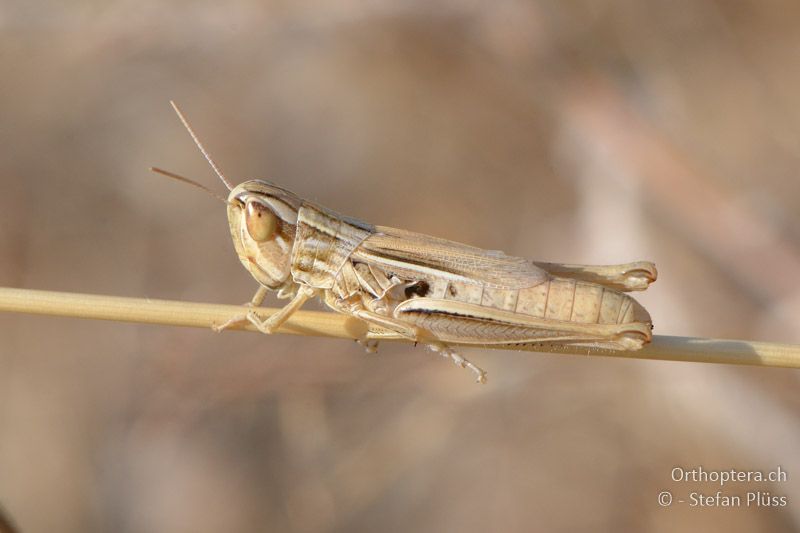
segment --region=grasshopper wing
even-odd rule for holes
[[[482,285],[489,288],[508,289],[522,289],[538,285],[551,278],[549,274],[526,259],[506,255],[500,251],[486,250],[459,243],[395,228],[376,226],[375,233],[366,238],[353,253],[352,257],[408,279],[441,279]]]

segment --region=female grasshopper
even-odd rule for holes
[[[477,382],[484,383],[486,373],[455,352],[450,344],[515,345],[532,343],[563,344],[622,350],[637,350],[650,341],[652,325],[648,312],[624,291],[643,290],[658,277],[654,264],[643,262],[605,266],[572,265],[536,262],[404,230],[369,224],[337,213],[303,199],[282,188],[257,179],[233,187],[207,153],[176,105],[172,103],[176,113],[215,172],[230,191],[226,202],[231,235],[239,260],[260,285],[250,305],[260,306],[268,290],[277,291],[278,298],[291,299],[280,311],[263,321],[253,310],[234,317],[214,329],[218,331],[248,321],[265,334],[272,333],[310,298],[317,296],[335,312],[348,314],[426,345],[476,374]],[[170,176],[189,181],[173,174],[154,169]]]

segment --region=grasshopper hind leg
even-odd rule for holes
[[[654,263],[646,261],[639,261],[631,263],[612,265],[583,265],[537,262],[533,263],[554,276],[596,283],[623,292],[644,290],[657,279],[658,273]]]
[[[427,344],[430,349],[446,358],[450,359],[458,366],[469,369],[475,374],[477,383],[484,384],[487,382],[486,371],[475,365],[452,349],[447,344],[436,341],[437,342],[430,342]]]

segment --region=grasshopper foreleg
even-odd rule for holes
[[[314,290],[306,286],[301,286],[292,300],[285,306],[277,312],[265,319],[260,318],[258,314],[252,309],[243,314],[236,315],[221,325],[211,327],[215,332],[219,332],[230,327],[247,323],[251,323],[261,332],[265,334],[271,334],[278,328],[296,311],[310,298],[314,295]],[[255,301],[259,294],[260,288],[253,300]]]
[[[254,295],[251,300],[247,303],[245,305],[253,308],[258,307],[262,304],[267,294],[268,290],[265,286],[261,285],[260,284],[259,288]]]

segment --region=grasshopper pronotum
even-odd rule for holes
[[[335,213],[265,181],[250,180],[233,187],[208,154],[176,105],[172,104],[178,116],[217,175],[230,191],[226,202],[232,240],[240,261],[260,285],[249,305],[259,307],[268,290],[277,291],[277,297],[291,301],[278,312],[263,321],[252,309],[214,328],[219,331],[236,324],[248,322],[269,335],[309,299],[317,295],[332,310],[348,314],[425,345],[474,372],[478,382],[485,382],[486,373],[453,350],[450,344],[510,345],[534,343],[579,345],[600,348],[637,350],[650,341],[652,325],[649,314],[638,302],[623,292],[646,289],[658,276],[653,263],[643,261],[626,264],[602,266],[576,265],[536,262],[404,230],[377,226]],[[206,188],[174,174],[156,169],[160,173]],[[362,340],[369,352],[375,350],[375,343]]]

